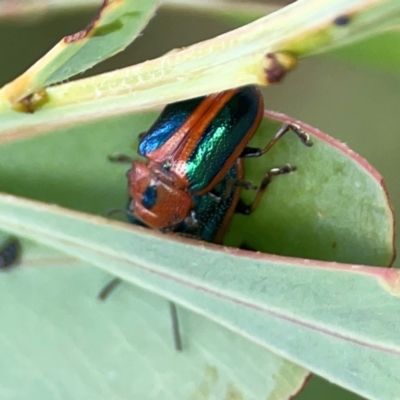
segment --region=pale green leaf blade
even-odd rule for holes
[[[278,63],[282,78],[286,71],[293,68],[297,59],[328,50],[368,36],[399,23],[400,19],[400,3],[396,0],[327,0],[323,2],[316,0],[300,0],[252,23],[218,37],[169,54],[163,57],[130,67],[89,78],[48,88],[41,108],[32,115],[25,116],[11,109],[10,98],[7,86],[0,91],[0,111],[1,141],[14,140],[89,120],[147,109],[163,104],[253,83],[264,85],[271,84],[275,80],[276,62],[275,56],[277,52],[283,57]],[[336,18],[343,15],[352,15],[347,26],[335,24]]]
[[[218,251],[184,243],[177,243],[168,238],[143,229],[129,229],[98,218],[79,216],[49,207],[27,203],[5,196],[0,206],[0,224],[6,229],[41,241],[90,262],[135,284],[155,292],[210,318],[333,381],[370,398],[389,399],[398,388],[388,372],[397,368],[399,345],[396,332],[398,322],[393,311],[398,305],[398,273],[390,270],[267,257],[263,258],[245,256],[234,250]],[[26,187],[27,194],[40,183],[38,179],[52,165],[54,177],[65,190],[65,195],[76,199],[76,207],[84,209],[100,199],[104,202],[101,185],[107,185],[103,193],[112,193],[119,189],[124,193],[124,167],[106,165],[107,151],[117,151],[128,144],[134,134],[127,131],[126,126],[133,126],[137,135],[147,124],[134,115],[125,119],[108,120],[108,124],[91,123],[83,132],[76,127],[63,135],[39,137],[33,141],[2,146],[4,167],[19,168],[19,174],[10,176],[10,182],[17,180],[15,188],[25,189],[17,179],[38,182],[32,187]],[[336,200],[331,191],[320,191],[318,201],[327,202],[326,196],[343,213],[341,219],[334,215],[333,221],[343,219],[351,233],[337,236],[341,240],[352,239],[360,229],[347,217],[359,209],[358,203],[340,205],[346,188],[356,197],[371,195],[369,203],[376,204],[382,219],[375,220],[378,237],[365,235],[366,247],[378,250],[369,254],[368,261],[383,265],[393,258],[393,221],[388,201],[378,174],[343,146],[318,137],[318,132],[308,127],[315,143],[312,148],[303,147],[294,136],[286,136],[277,146],[277,151],[260,160],[248,160],[248,172],[253,175],[256,161],[271,162],[296,162],[297,172],[275,181],[267,194],[263,209],[270,211],[271,201],[276,202],[289,216],[298,212],[289,212],[293,197],[282,203],[282,191],[304,186],[305,181],[312,187],[326,181],[324,166],[345,166],[348,177],[340,175],[331,183],[338,196]],[[251,240],[263,237],[269,231],[268,224],[253,227],[254,221],[239,225],[241,233],[249,227],[255,232]],[[297,248],[305,251],[330,249],[330,242],[316,244],[309,235],[307,242]],[[338,252],[332,256],[355,262],[364,256],[356,247],[353,254]],[[303,201],[303,209],[316,199],[316,193],[310,192],[294,196]],[[80,155],[87,157],[84,164],[71,165],[66,154]],[[41,164],[23,156],[23,148],[42,159]],[[46,148],[50,158],[45,158],[32,146],[35,140],[41,149]],[[50,180],[42,184],[54,189],[44,196],[55,196],[54,180]],[[104,136],[104,142],[92,134],[94,129]],[[266,131],[262,130],[257,140],[266,140]],[[78,190],[70,194],[68,188],[78,186]],[[7,162],[7,155],[14,158],[14,164]],[[284,228],[290,220],[278,221]],[[288,224],[286,235],[294,228]],[[123,185],[115,184],[119,176]],[[16,164],[16,153],[22,156]],[[371,364],[385,367],[371,368]],[[274,244],[279,252],[279,241]],[[342,363],[345,352],[347,363]],[[317,229],[314,240],[320,236]],[[38,170],[32,169],[32,161]],[[269,135],[274,127],[271,123]],[[353,364],[358,367],[355,374]]]
[[[288,163],[297,168],[296,172],[275,179],[262,199],[260,209],[250,216],[236,216],[226,242],[237,247],[244,242],[251,247],[267,253],[337,262],[384,266],[390,266],[395,258],[394,241],[394,217],[391,203],[388,197],[382,176],[365,160],[342,143],[314,128],[284,114],[266,110],[264,115],[270,119],[265,118],[256,136],[249,144],[254,147],[263,147],[283,123],[294,123],[312,135],[313,146],[309,149],[292,133],[288,133],[267,155],[258,160],[250,159],[245,163],[246,178],[258,185],[266,172],[275,167],[280,167]],[[255,195],[250,191],[245,191],[242,197],[250,203]]]
[[[289,163],[297,168],[296,172],[275,178],[263,197],[260,208],[251,216],[235,215],[226,243],[237,247],[244,242],[255,249],[269,253],[342,262],[384,266],[390,265],[394,256],[393,242],[394,228],[393,213],[383,185],[382,178],[368,163],[339,142],[327,137],[315,128],[294,120],[313,136],[314,147],[305,147],[293,133],[287,133],[268,154],[258,159],[245,160],[246,178],[257,186],[268,169]],[[156,113],[142,115],[130,115],[70,128],[55,135],[38,136],[29,141],[10,143],[0,147],[0,178],[3,190],[17,195],[44,201],[87,212],[105,215],[108,210],[126,207],[127,164],[112,164],[106,159],[110,154],[125,153],[134,156],[135,141],[140,132],[145,132],[156,118]],[[283,122],[294,121],[286,115],[270,112],[266,112],[269,117],[277,120],[265,120],[250,145],[263,147],[273,136]],[[242,197],[249,203],[254,196],[254,191],[244,191]]]
[[[127,229],[99,219],[92,219],[22,202],[6,197],[0,207],[0,225],[6,229],[44,242],[97,265],[131,282],[151,290],[212,319],[333,381],[370,398],[389,398],[398,388],[388,371],[398,365],[395,309],[399,300],[391,295],[398,292],[397,273],[389,270],[317,263],[324,268],[315,268],[313,263],[274,258],[260,260],[227,251],[221,253],[199,245],[194,247],[186,243],[175,243],[170,238],[142,230]],[[30,141],[9,144],[1,147],[1,169],[6,189],[12,192],[93,212],[105,212],[108,207],[124,207],[126,200],[126,166],[112,166],[105,161],[108,154],[132,148],[134,136],[147,129],[156,115],[139,117],[132,115],[72,128],[58,135],[40,136]],[[374,218],[377,236],[366,235],[365,247],[378,250],[370,254],[369,262],[383,265],[393,258],[393,217],[379,174],[341,145],[314,137],[314,147],[306,148],[290,133],[277,146],[278,154],[271,153],[260,160],[248,160],[247,169],[250,175],[259,163],[264,174],[270,159],[280,163],[291,162],[299,168],[296,172],[273,182],[266,195],[267,202],[261,209],[269,215],[269,201],[280,205],[286,217],[274,225],[240,225],[240,230],[248,230],[253,241],[290,222],[287,217],[293,214],[295,223],[298,215],[289,212],[292,200],[301,201],[305,210],[316,201],[335,204],[342,219],[335,214],[329,223],[337,220],[348,224],[349,234],[345,231],[338,238],[345,244],[346,238],[357,238],[357,228],[347,216],[360,210],[357,202],[342,204],[342,190],[347,190],[356,198],[366,198],[368,206],[384,219]],[[289,196],[281,197],[283,191],[307,185],[314,187],[326,183],[329,166],[345,166],[346,174],[333,177],[331,190],[320,191],[319,197],[312,191],[293,198]],[[310,225],[303,251],[311,251],[317,247],[310,232],[318,239],[320,233]],[[363,256],[356,246],[347,261],[355,262]],[[263,128],[258,139],[264,144],[270,137]],[[372,369],[366,359],[385,366],[382,370]],[[329,236],[324,245],[326,251],[332,248]],[[349,257],[348,252],[339,252],[334,257]],[[289,223],[286,234],[290,235],[293,227]],[[343,351],[347,356],[347,364],[343,365]],[[352,364],[361,365],[355,374]],[[318,249],[323,251],[321,243],[317,241]],[[319,134],[310,126],[310,133]],[[313,345],[319,350],[316,358]],[[268,134],[272,134],[272,124]]]
[[[174,350],[167,302],[160,297],[133,286],[124,285],[104,304],[95,297],[110,276],[78,260],[53,250],[24,242],[23,265],[11,272],[0,276],[0,314],[2,318],[2,329],[0,335],[0,385],[4,398],[12,398],[17,395],[18,400],[90,399],[143,399],[148,398],[164,400],[224,398],[235,396],[245,399],[287,399],[301,388],[307,375],[305,370],[287,361],[206,319],[183,309],[178,309],[183,331],[184,352],[180,353]]]
[[[102,61],[123,50],[134,40],[150,19],[161,0],[104,0],[101,8],[98,13],[85,29],[64,38],[44,56],[23,74],[4,88],[4,92],[12,104],[52,84],[61,82],[92,67]]]
[[[400,320],[394,311],[400,307],[399,290],[399,276],[398,271],[305,261],[244,253],[234,250],[207,248],[202,244],[180,242],[145,229],[128,229],[121,225],[93,217],[87,217],[50,206],[36,204],[4,195],[1,199],[1,224],[6,229],[35,239],[85,260],[113,273],[134,284],[154,292],[213,320],[283,356],[341,385],[372,399],[394,399],[400,389],[397,377],[400,372],[400,341],[397,333],[400,328]]]

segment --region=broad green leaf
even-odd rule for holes
[[[297,171],[285,176],[276,177],[268,189],[258,210],[251,217],[237,215],[234,219],[232,232],[227,239],[227,243],[237,246],[244,242],[257,250],[278,254],[340,262],[385,266],[390,265],[393,257],[393,217],[389,202],[382,186],[382,178],[363,160],[345,146],[324,136],[314,128],[304,124],[304,129],[313,135],[314,147],[307,147],[291,132],[287,133],[268,154],[258,159],[246,160],[246,178],[257,186],[268,169],[289,163],[297,167]],[[7,144],[0,147],[0,179],[2,190],[17,195],[57,204],[73,209],[104,215],[109,209],[126,207],[126,181],[125,173],[129,166],[112,164],[107,161],[107,156],[116,153],[135,154],[135,140],[140,132],[145,132],[157,116],[149,113],[145,115],[131,115],[71,128],[55,135],[38,137],[28,141]],[[251,145],[263,147],[280,127],[280,123],[265,119]],[[294,121],[285,115],[267,112],[267,116],[283,121]],[[254,195],[254,191],[243,191],[243,198],[250,202]]]
[[[162,5],[166,8],[173,10],[178,9],[189,13],[193,11],[205,13],[220,19],[227,19],[231,22],[234,21],[239,26],[251,22],[260,17],[277,9],[276,5],[264,4],[246,1],[245,4],[235,1],[219,0],[208,1],[200,0],[166,0]],[[399,70],[400,61],[398,58],[399,35],[397,31],[385,33],[377,37],[358,43],[347,46],[333,51],[333,55],[341,59],[396,71]],[[98,6],[99,0],[48,0],[45,4],[41,1],[32,0],[28,2],[19,3],[19,9],[14,5],[10,8],[9,4],[5,3],[0,3],[0,17],[5,19],[12,18],[24,19],[28,17],[33,18],[46,14],[70,10],[76,11],[85,8]]]
[[[64,38],[43,57],[23,74],[4,88],[4,92],[11,102],[14,103],[45,87],[65,80],[92,67],[100,62],[125,49],[136,37],[144,27],[154,13],[160,0],[103,0],[103,4],[97,14],[85,29]]]
[[[400,372],[398,331],[400,322],[395,310],[399,307],[398,271],[283,258],[220,248],[177,239],[95,217],[91,217],[48,206],[28,202],[4,195],[0,202],[0,227],[57,248],[120,277],[127,281],[165,297],[220,324],[262,346],[330,380],[371,399],[393,399],[399,388],[395,376]],[[306,220],[305,228],[298,232],[296,252],[324,254],[324,246],[328,256],[355,263],[364,259],[363,251],[370,251],[368,263],[385,266],[393,257],[393,220],[381,179],[373,169],[345,148],[309,128],[310,133],[319,135],[312,148],[305,148],[291,133],[283,138],[274,151],[259,160],[249,160],[246,166],[252,180],[256,163],[263,173],[272,164],[290,162],[298,167],[298,171],[274,180],[265,196],[265,202],[252,221],[243,217],[239,227],[233,224],[233,236],[245,233],[248,244],[269,246],[269,232],[287,229],[286,234],[293,238],[293,228],[302,218]],[[116,118],[72,128],[56,135],[41,136],[29,141],[0,146],[1,173],[4,190],[83,210],[100,213],[114,207],[124,207],[126,200],[126,167],[107,164],[106,155],[115,152],[132,152],[134,137],[147,128],[155,115]],[[352,214],[360,213],[360,203],[343,202],[347,190],[356,198],[361,198],[367,214],[373,215],[362,225]],[[346,246],[346,240],[356,242],[361,236],[367,243],[362,243],[363,247],[353,246],[351,254]],[[329,206],[322,225],[316,205]],[[261,130],[257,141],[267,142],[266,131]],[[275,240],[276,253],[284,250],[281,240]],[[259,217],[272,215],[271,208],[278,213],[277,220]],[[339,244],[332,253],[332,234]],[[300,187],[313,189],[300,194],[296,191]],[[306,215],[290,215],[305,209]],[[267,127],[270,136],[274,128],[273,124]],[[280,196],[291,190],[293,195]],[[333,210],[328,204],[334,204],[337,210]],[[316,229],[332,226],[330,230]],[[376,235],[371,235],[375,225]]]
[[[12,272],[0,275],[0,312],[2,320],[0,347],[0,389],[5,399],[16,396],[19,400],[90,399],[189,399],[225,399],[229,397],[247,399],[287,399],[301,388],[307,375],[305,370],[204,318],[181,308],[178,310],[181,323],[184,352],[174,351],[167,303],[164,299],[136,287],[124,285],[103,304],[96,297],[98,291],[109,279],[109,275],[78,260],[51,249],[24,243],[23,265]]]
[[[23,115],[11,108],[18,106],[17,91],[6,85],[0,92],[0,121],[2,140],[14,140],[34,135],[40,132],[47,132],[84,121],[146,109],[172,102],[251,83],[266,85],[282,79],[286,72],[295,67],[297,59],[319,53],[368,36],[398,24],[400,17],[400,5],[397,0],[327,0],[323,2],[316,0],[300,0],[252,23],[218,37],[145,63],[89,78],[52,87],[28,100],[24,107],[42,107],[33,115]],[[347,25],[334,23],[339,16],[351,16]]]
[[[251,146],[263,147],[283,123],[290,122],[300,125],[304,130],[312,134],[313,147],[307,148],[293,133],[289,133],[265,156],[258,160],[250,159],[246,163],[246,177],[257,185],[269,169],[282,166],[288,163],[296,167],[297,171],[285,176],[276,177],[268,189],[258,210],[250,216],[237,216],[234,221],[231,234],[226,242],[237,246],[244,242],[256,249],[267,253],[337,262],[385,266],[391,265],[394,257],[394,220],[392,208],[387,196],[382,177],[363,159],[345,145],[310,126],[278,113],[266,111],[264,115],[276,121],[265,120]],[[245,191],[243,196],[249,203],[253,197],[251,191]]]
[[[36,204],[5,195],[0,200],[1,213],[0,223],[6,229],[50,245],[115,274],[127,281],[156,293],[223,325],[274,352],[368,398],[383,400],[395,398],[400,388],[396,377],[400,372],[400,341],[397,333],[400,328],[400,321],[396,312],[400,305],[398,271],[349,265],[330,264],[246,253],[236,250],[209,248],[201,244],[174,240],[146,229],[133,229],[95,217],[87,217],[51,206]]]

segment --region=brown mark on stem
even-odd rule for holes
[[[45,89],[41,89],[36,92],[29,95],[16,104],[17,105],[13,108],[17,111],[33,114],[35,111],[48,101],[48,97],[47,93]]]
[[[275,84],[281,82],[286,75],[287,72],[295,68],[297,64],[297,58],[293,55],[288,52],[277,52],[275,53],[269,53],[266,55],[267,63],[266,68],[264,68],[267,83],[271,84]]]

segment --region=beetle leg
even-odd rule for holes
[[[256,190],[260,188],[252,183],[252,182],[244,180],[236,180],[235,182],[236,186],[238,186],[246,190]]]
[[[172,331],[174,343],[175,350],[178,351],[182,351],[182,342],[180,332],[178,315],[176,306],[173,302],[169,301],[169,307],[171,319],[172,327]]]
[[[303,144],[309,147],[313,146],[308,133],[301,129],[298,125],[292,124],[283,124],[281,127],[267,145],[263,148],[245,147],[240,156],[241,158],[259,157],[268,152],[287,132],[291,131],[295,133],[299,138]]]
[[[195,210],[191,210],[190,213],[191,214],[187,217],[186,217],[184,221],[190,229],[196,228],[198,226],[198,222]]]
[[[182,351],[182,344],[179,326],[179,322],[178,315],[176,307],[174,303],[168,300],[171,319],[172,334],[176,351]],[[123,282],[120,278],[114,278],[105,286],[102,289],[98,295],[98,300],[105,301],[108,297],[115,289],[118,286]]]
[[[273,168],[267,172],[267,173],[263,178],[254,199],[252,203],[248,205],[241,200],[238,203],[234,212],[242,214],[249,215],[257,208],[264,193],[274,177],[276,176],[290,173],[296,170],[296,167],[287,164],[280,168]]]
[[[108,298],[110,294],[114,291],[116,287],[120,285],[122,282],[123,281],[119,278],[114,278],[103,287],[99,293],[97,297],[99,300],[104,301]]]
[[[250,246],[245,242],[242,242],[239,247],[239,249],[244,250],[253,251],[257,251],[256,249]]]
[[[141,142],[146,134],[147,134],[147,131],[143,131],[145,132],[141,132],[138,136],[139,142]]]
[[[217,194],[212,190],[208,192],[207,195],[211,197],[215,202],[220,202],[222,198],[221,197],[221,196]]]
[[[259,187],[250,182],[245,180],[239,180],[234,178],[230,178],[227,182],[225,189],[222,196],[218,196],[215,200],[219,202],[219,201],[228,199],[236,187],[240,187],[247,190],[257,190],[258,188]]]

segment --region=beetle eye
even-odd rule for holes
[[[150,210],[156,203],[157,201],[157,189],[155,185],[151,185],[147,187],[142,196],[142,203],[144,207]]]

